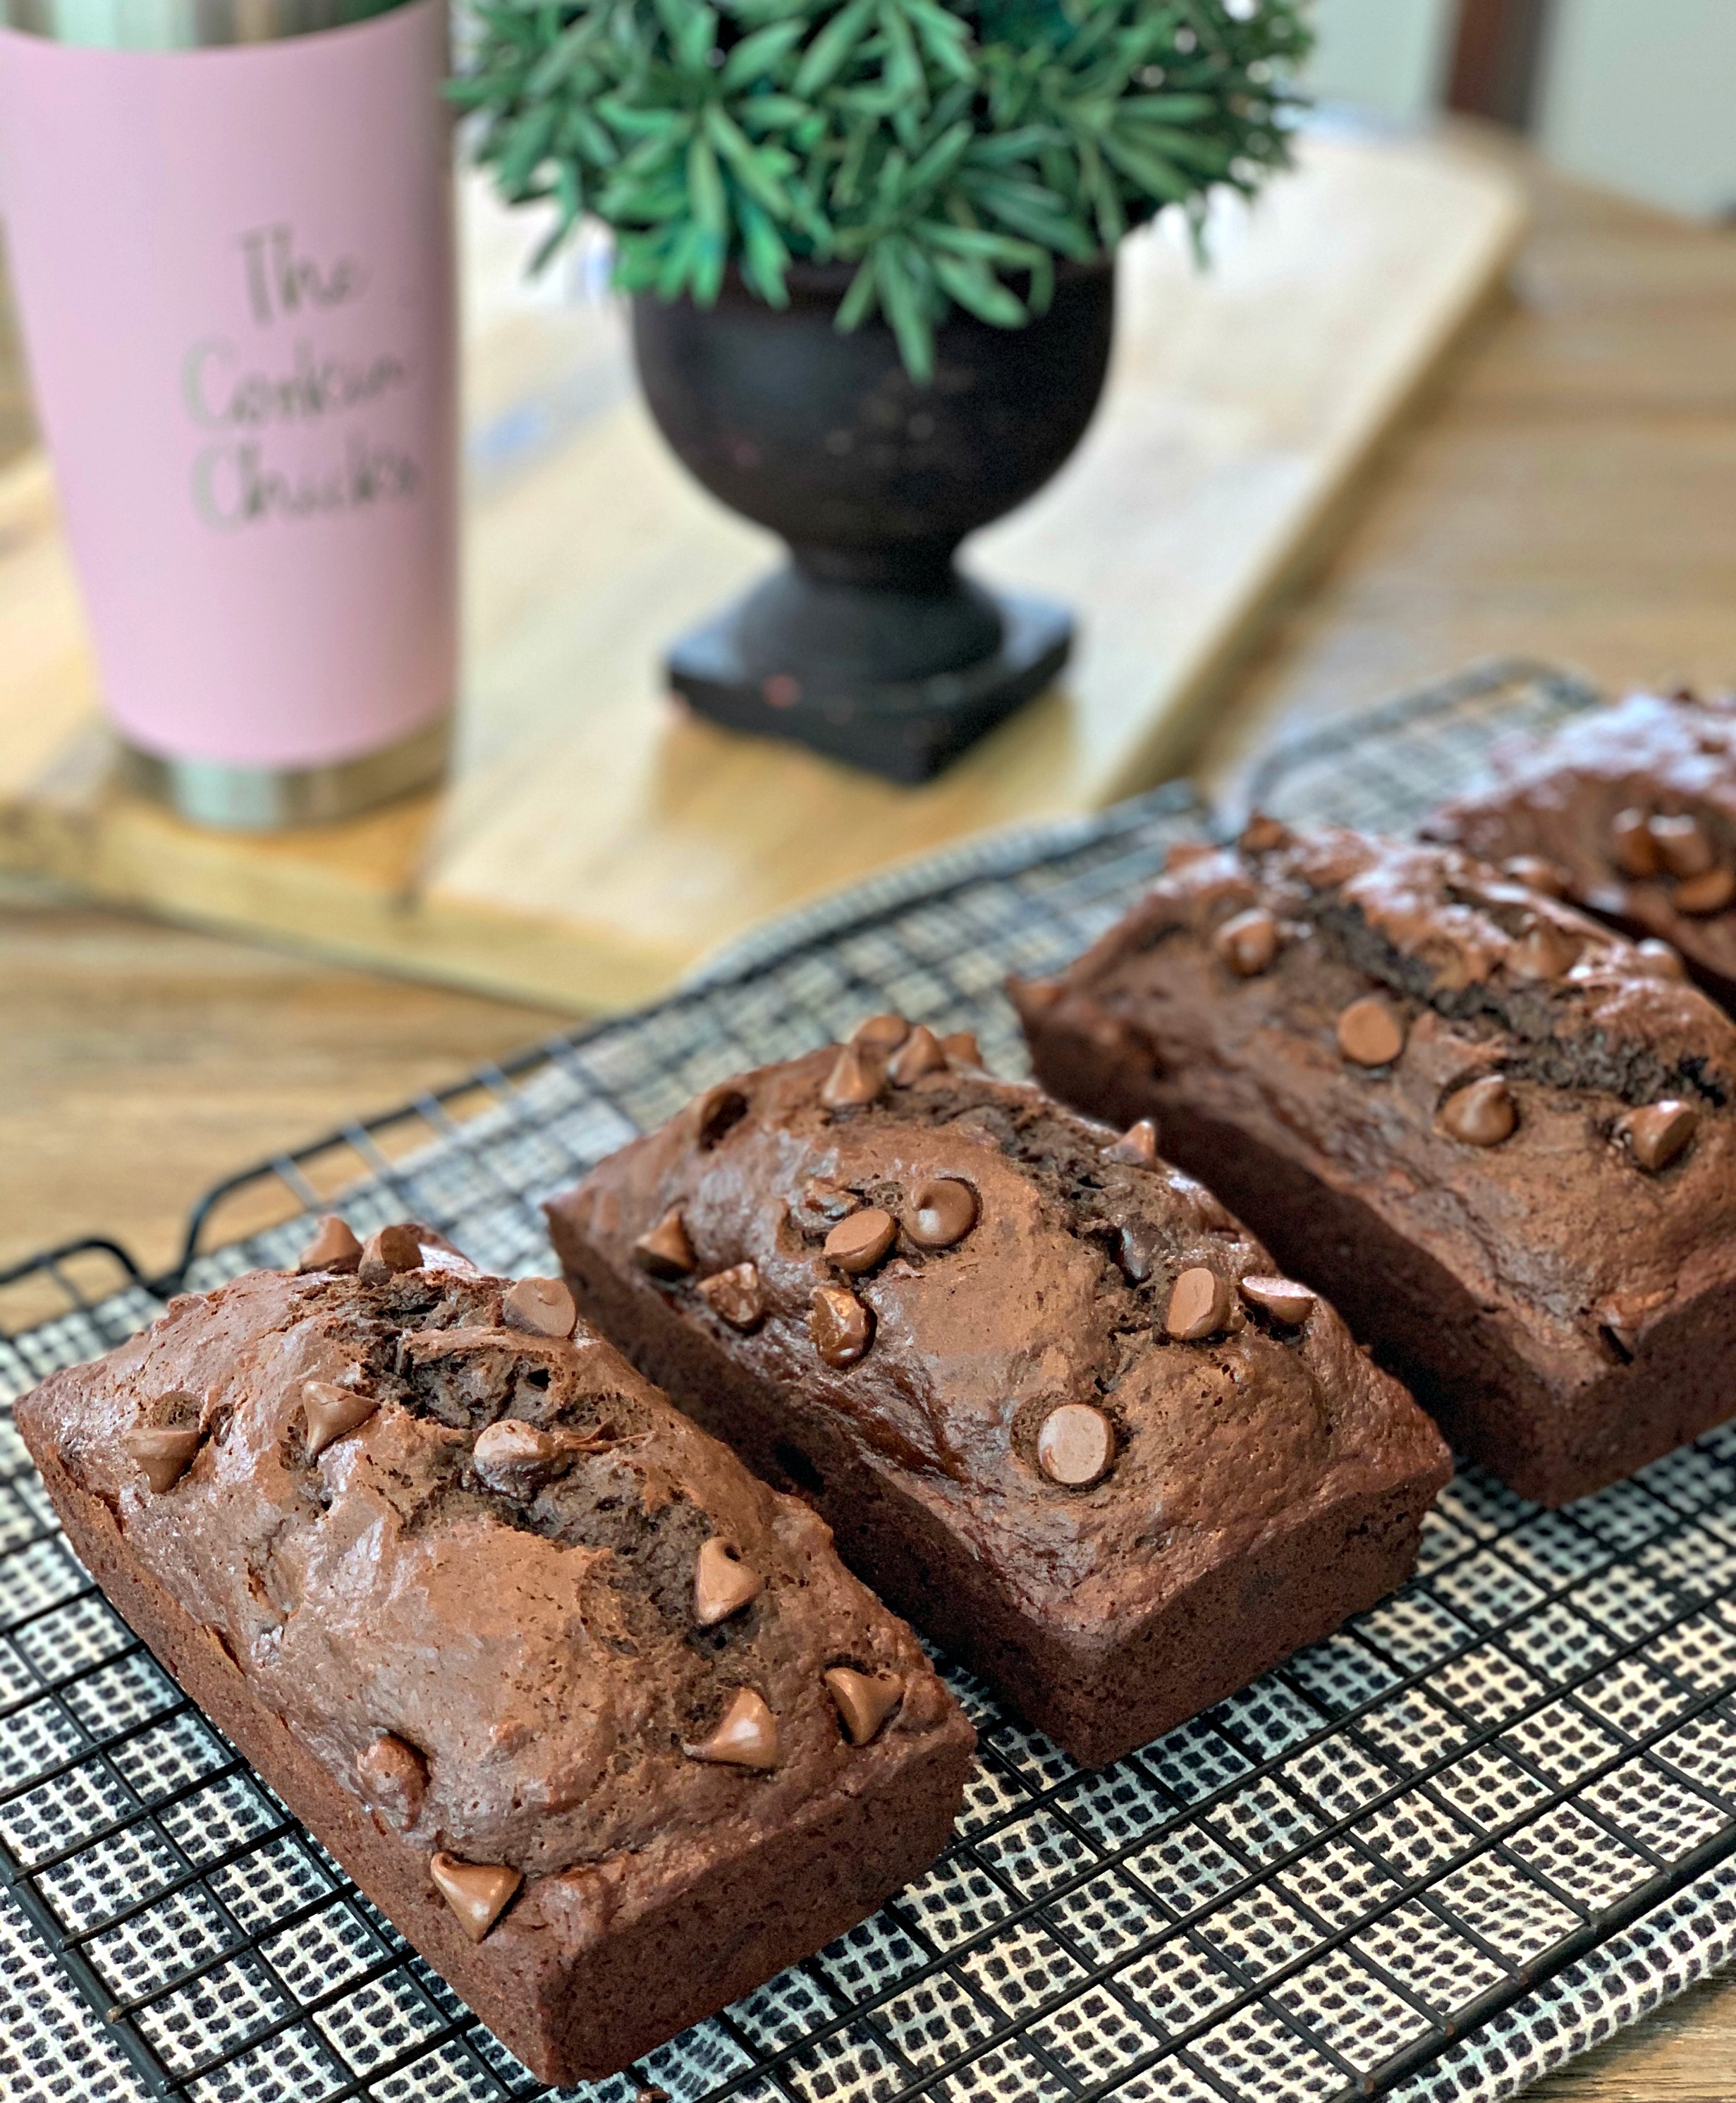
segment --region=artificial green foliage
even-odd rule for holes
[[[930,376],[935,325],[956,305],[997,326],[1019,327],[1050,300],[1057,259],[1091,260],[1167,204],[1198,216],[1213,185],[1249,192],[1285,158],[1286,81],[1309,43],[1294,0],[472,0],[475,37],[455,99],[484,116],[479,153],[508,200],[555,199],[561,216],[550,250],[588,212],[615,229],[618,285],[711,303],[731,262],[758,297],[783,306],[793,261],[854,265],[837,321],[848,330],[877,311],[891,324],[912,376]]]

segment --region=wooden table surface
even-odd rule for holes
[[[1736,233],[1684,225],[1528,168],[1538,217],[1507,306],[1484,324],[1361,493],[1358,520],[1243,676],[1200,765],[1213,785],[1224,785],[1273,732],[1317,722],[1485,655],[1510,652],[1573,664],[1613,691],[1634,682],[1736,681]],[[423,985],[406,985],[100,911],[11,880],[0,895],[0,1266],[58,1239],[98,1230],[118,1235],[149,1264],[170,1257],[187,1207],[221,1175],[360,1110],[384,1107],[557,1025],[553,1013]],[[1736,1981],[1706,1985],[1532,2092],[1551,2103],[1689,2103],[1736,2096]],[[0,444],[24,441],[14,355],[0,345]]]

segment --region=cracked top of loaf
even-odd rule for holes
[[[1236,848],[1186,853],[1137,906],[1058,980],[1015,985],[1014,994],[1032,1032],[1071,1033],[1109,1065],[1128,1063],[1190,1118],[1231,1125],[1358,1194],[1447,1261],[1485,1306],[1515,1300],[1530,1308],[1534,1334],[1566,1363],[1598,1367],[1681,1301],[1730,1277],[1736,1260],[1736,1029],[1661,949],[1647,953],[1566,905],[1450,847],[1392,843],[1330,827],[1294,832],[1259,819]]]
[[[1059,1627],[1145,1614],[1267,1534],[1359,1495],[1446,1468],[1445,1447],[1405,1390],[1366,1360],[1329,1305],[1278,1278],[1263,1247],[1202,1187],[1157,1157],[1148,1130],[1118,1134],[1065,1110],[1037,1087],[1001,1080],[895,1017],[875,1018],[852,1043],[737,1076],[613,1157],[548,1209],[556,1248],[575,1275],[601,1260],[666,1305],[778,1393],[799,1447],[804,1424],[823,1419],[996,1572],[1014,1597]]]
[[[399,1270],[343,1257],[340,1229],[334,1269],[249,1274],[206,1295],[177,1298],[153,1326],[101,1361],[57,1374],[18,1407],[32,1447],[110,1509],[129,1554],[227,1652],[260,1701],[406,1838],[466,1863],[499,1865],[526,1878],[520,1923],[609,1912],[620,1874],[680,1879],[719,1852],[775,1838],[810,1798],[859,1785],[860,1763],[900,1758],[915,1735],[970,1729],[911,1633],[837,1561],[828,1527],[801,1503],[761,1485],[581,1323],[559,1281],[511,1283],[411,1246]]]

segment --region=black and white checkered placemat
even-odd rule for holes
[[[1541,1513],[1473,1472],[1456,1481],[1429,1522],[1423,1570],[1402,1593],[1203,1717],[1103,1773],[1085,1774],[955,1671],[983,1742],[966,1812],[943,1861],[870,1922],[593,2093],[604,2103],[656,2086],[684,2103],[1208,2103],[1396,2093],[1417,2103],[1503,2096],[1725,1960],[1736,1936],[1736,1431],[1724,1430],[1566,1513]],[[21,2103],[82,2096],[433,2103],[540,2093],[157,1667],[69,1555],[7,1420],[0,1438],[0,2092]],[[355,1225],[428,1218],[503,1271],[547,1267],[537,1200],[729,1070],[811,1047],[878,1007],[978,1033],[992,1065],[1020,1070],[1017,1032],[999,989],[1006,971],[1052,969],[1103,927],[1203,815],[1183,793],[1168,790],[1088,824],[964,851],[780,927],[658,1008],[577,1034],[238,1179],[200,1212],[187,1282],[195,1286],[290,1255],[335,1187]],[[1572,682],[1514,668],[1467,678],[1286,756],[1261,784],[1268,807],[1399,829],[1473,772],[1498,729],[1551,722],[1588,699]],[[14,1290],[57,1296],[55,1310],[0,1344],[0,1398],[127,1333],[158,1305],[100,1252],[41,1267]],[[237,1239],[226,1220],[277,1220]]]

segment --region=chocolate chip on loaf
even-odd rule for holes
[[[414,1827],[420,1816],[427,1789],[427,1765],[421,1754],[395,1733],[383,1732],[364,1747],[356,1758],[357,1780],[364,1796],[400,1831]]]
[[[474,1943],[482,1942],[504,1913],[523,1881],[522,1872],[506,1865],[467,1863],[444,1852],[437,1852],[429,1860],[429,1875],[468,1938]]]
[[[1219,927],[1213,939],[1215,953],[1233,971],[1244,977],[1254,976],[1268,970],[1277,956],[1280,942],[1279,927],[1275,917],[1264,908],[1254,907],[1237,914]]]
[[[383,1283],[396,1274],[422,1269],[424,1260],[422,1243],[413,1226],[401,1223],[384,1226],[368,1237],[361,1251],[357,1272],[363,1283]]]
[[[492,1492],[528,1502],[560,1469],[566,1458],[562,1438],[546,1429],[517,1418],[502,1418],[477,1431],[472,1448],[472,1463],[480,1480]]]
[[[860,1746],[871,1743],[889,1717],[897,1710],[903,1698],[904,1682],[899,1676],[884,1674],[868,1674],[848,1667],[829,1668],[824,1674],[824,1683],[836,1705],[843,1732],[852,1745]]]
[[[1727,867],[1717,866],[1676,884],[1672,901],[1678,911],[1696,917],[1707,916],[1722,912],[1736,896],[1736,875]]]
[[[906,1018],[895,1013],[888,1012],[870,1016],[857,1025],[851,1034],[850,1043],[888,1054],[904,1044],[912,1034],[911,1026]]]
[[[1498,1145],[1512,1136],[1518,1124],[1517,1105],[1506,1081],[1499,1076],[1485,1076],[1454,1091],[1441,1105],[1437,1120],[1441,1130],[1463,1144],[1484,1148]]]
[[[1052,1483],[1071,1490],[1094,1487],[1109,1471],[1116,1455],[1115,1429],[1104,1412],[1089,1404],[1068,1402],[1055,1407],[1044,1418],[1037,1438],[1037,1456],[1041,1472]]]
[[[1317,1305],[1316,1296],[1308,1289],[1289,1278],[1256,1274],[1239,1278],[1238,1289],[1242,1298],[1285,1327],[1298,1328],[1306,1323]]]
[[[895,1086],[908,1088],[928,1075],[948,1070],[948,1056],[935,1032],[920,1025],[892,1059],[890,1071]]]
[[[1659,815],[1649,819],[1648,829],[1657,847],[1657,858],[1664,870],[1676,878],[1687,879],[1701,876],[1712,869],[1715,857],[1712,844],[1696,820],[1688,814]]]
[[[559,1278],[531,1278],[517,1280],[503,1296],[503,1322],[506,1327],[554,1339],[571,1338],[577,1323],[577,1309],[569,1288]]]
[[[1658,843],[1645,811],[1631,807],[1618,811],[1612,820],[1609,830],[1609,851],[1612,862],[1626,875],[1641,880],[1657,875],[1662,865]]]
[[[866,1207],[850,1215],[832,1229],[824,1243],[823,1254],[848,1275],[859,1275],[871,1269],[884,1258],[896,1241],[897,1225],[890,1214],[881,1207]]]
[[[875,1102],[883,1089],[885,1072],[876,1046],[860,1047],[854,1043],[840,1049],[820,1092],[820,1101],[830,1109],[864,1107]]]
[[[297,1274],[304,1274],[323,1270],[351,1274],[359,1268],[363,1244],[341,1217],[335,1214],[323,1215],[313,1235],[300,1252],[296,1263]]]
[[[757,1267],[751,1260],[733,1265],[699,1281],[695,1290],[720,1318],[738,1331],[750,1332],[765,1318],[765,1301]]]
[[[713,1536],[702,1543],[695,1563],[694,1588],[694,1615],[700,1627],[714,1627],[734,1616],[758,1597],[764,1587],[764,1578],[742,1559],[735,1545],[721,1536]]]
[[[187,1428],[141,1428],[122,1434],[121,1446],[138,1467],[154,1494],[162,1494],[173,1487],[187,1471],[198,1452],[201,1435],[197,1427]]]
[[[1659,1173],[1685,1152],[1694,1136],[1699,1119],[1692,1105],[1677,1100],[1667,1100],[1636,1109],[1621,1120],[1618,1130],[1636,1164],[1649,1174]]]
[[[872,1312],[855,1294],[842,1287],[823,1286],[815,1288],[810,1301],[810,1332],[815,1349],[827,1365],[839,1369],[855,1364],[866,1354],[874,1331]]]
[[[1159,1134],[1155,1121],[1148,1118],[1139,1119],[1103,1150],[1108,1158],[1151,1168],[1159,1158]]]
[[[380,1403],[377,1395],[366,1390],[322,1380],[310,1379],[302,1383],[301,1395],[308,1458],[315,1459],[331,1445],[375,1414]]]
[[[697,1263],[679,1207],[671,1207],[665,1211],[655,1225],[637,1238],[633,1245],[634,1256],[641,1268],[656,1278],[671,1282],[693,1273]]]
[[[1171,1336],[1182,1340],[1200,1340],[1219,1334],[1228,1323],[1233,1301],[1233,1289],[1228,1278],[1207,1266],[1197,1265],[1183,1269],[1174,1279],[1165,1316],[1165,1327]]]
[[[779,1744],[777,1719],[760,1694],[751,1687],[737,1688],[717,1725],[702,1741],[682,1747],[689,1758],[699,1762],[738,1767],[757,1772],[771,1772],[779,1763]]]
[[[1335,1027],[1337,1043],[1343,1058],[1360,1066],[1370,1069],[1389,1065],[1401,1055],[1407,1034],[1403,1020],[1384,999],[1374,995],[1356,999],[1340,1012]]]
[[[926,1179],[912,1189],[905,1216],[905,1229],[917,1247],[936,1252],[953,1247],[971,1232],[977,1221],[979,1209],[977,1194],[970,1184],[952,1176]]]

